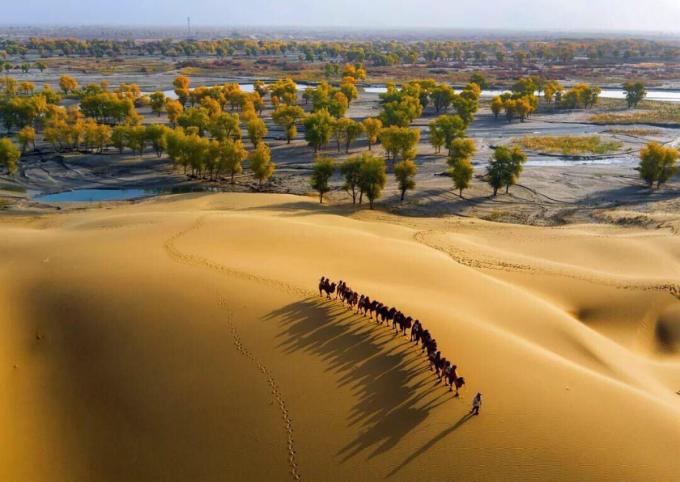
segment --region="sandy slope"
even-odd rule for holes
[[[552,229],[492,224],[476,220],[400,218],[366,211],[351,215],[293,196],[227,194],[183,196],[131,205],[0,222],[0,380],[4,389],[0,398],[0,480],[24,481],[47,480],[369,480],[676,480],[680,471],[680,324],[680,243],[671,232],[587,226]],[[434,383],[421,355],[402,339],[314,294],[319,274],[347,280],[353,286],[416,315],[433,331],[446,355],[456,361],[469,384],[459,401]],[[464,417],[476,390],[485,394],[482,416],[470,420]]]

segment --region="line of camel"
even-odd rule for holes
[[[344,281],[332,282],[327,278],[322,276],[319,282],[319,295],[330,300],[333,295],[351,310],[373,319],[380,324],[385,323],[389,328],[390,322],[397,335],[400,331],[403,336],[408,336],[406,331],[410,329],[410,341],[416,345],[421,344],[421,353],[426,351],[430,370],[434,370],[437,377],[437,385],[443,380],[449,387],[449,391],[453,391],[455,386],[455,397],[459,397],[459,391],[465,384],[465,379],[457,374],[457,366],[445,358],[437,348],[437,343],[434,338],[418,319],[405,315],[395,307],[390,307],[376,300],[352,290]],[[475,405],[481,405],[481,394],[476,394],[472,413],[478,412],[479,408],[475,409]]]

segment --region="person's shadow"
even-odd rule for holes
[[[468,412],[460,418],[454,425],[446,429],[429,441],[419,449],[414,452],[399,465],[388,474],[387,477],[388,478],[394,475],[411,462],[434,446],[437,443],[456,430],[469,420],[475,416],[470,412]]]

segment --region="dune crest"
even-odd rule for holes
[[[0,293],[2,409],[3,435],[0,441],[0,479],[8,480],[675,480],[680,470],[676,447],[680,446],[680,301],[678,297],[680,246],[673,232],[614,227],[531,228],[464,219],[401,218],[383,213],[320,207],[314,200],[286,195],[215,194],[174,196],[135,204],[46,216],[37,220],[14,219],[0,224],[0,283],[9,288]],[[316,285],[321,274],[347,281],[353,288],[398,306],[427,324],[445,354],[455,362],[468,383],[458,400],[436,381],[420,351],[385,328],[318,296]],[[466,417],[475,392],[485,394],[480,417]]]

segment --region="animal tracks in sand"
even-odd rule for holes
[[[277,382],[268,367],[247,348],[241,340],[239,332],[233,322],[233,316],[231,312],[227,310],[227,326],[231,334],[233,343],[238,352],[254,364],[264,377],[274,399],[274,403],[278,406],[283,421],[287,442],[287,447],[288,455],[287,460],[289,467],[289,471],[293,480],[297,481],[301,481],[302,477],[297,463],[293,427],[293,422],[291,418],[284,398]],[[219,305],[228,309],[228,304],[226,300],[220,298]]]
[[[170,237],[164,244],[164,248],[169,256],[177,262],[206,268],[216,272],[243,280],[255,282],[273,288],[286,292],[294,296],[303,297],[315,296],[314,292],[310,290],[306,290],[285,282],[278,280],[261,276],[254,274],[233,269],[204,257],[186,252],[181,250],[176,246],[176,241],[192,232],[199,230],[205,223],[206,216],[202,216],[197,221],[187,228]]]
[[[291,477],[295,481],[301,481],[302,477],[297,463],[293,427],[293,421],[291,417],[284,398],[278,384],[269,368],[250,350],[245,346],[233,321],[233,314],[227,310],[227,326],[232,337],[232,341],[237,351],[255,365],[264,378],[270,389],[275,403],[280,410],[286,436],[287,460]],[[208,269],[241,279],[252,281],[282,290],[294,295],[308,296],[311,292],[304,290],[283,282],[231,269],[227,267],[197,255],[184,252],[178,249],[175,243],[179,238],[199,229],[204,224],[205,215],[190,226],[169,238],[163,245],[170,258],[177,262]],[[228,309],[228,304],[225,299],[220,298],[218,304]]]

